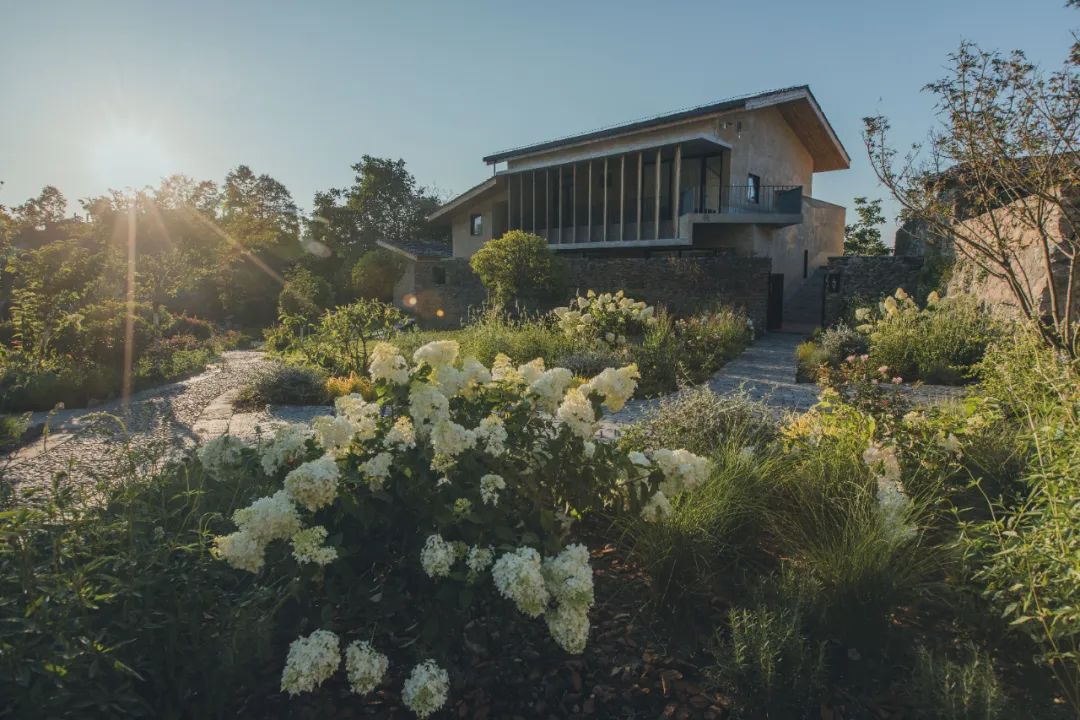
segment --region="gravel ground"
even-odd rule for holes
[[[91,409],[62,411],[51,417],[47,434],[15,451],[0,470],[0,481],[13,484],[19,494],[23,495],[44,484],[60,473],[71,481],[86,483],[120,473],[147,473],[178,452],[194,445],[198,438],[196,428],[206,411],[216,400],[230,391],[234,392],[271,366],[260,351],[228,351],[202,374],[183,381],[142,391],[133,395],[126,407],[120,400]],[[46,414],[37,414],[31,422],[42,422]]]

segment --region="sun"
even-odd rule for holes
[[[135,126],[115,127],[104,134],[92,144],[93,161],[102,179],[109,187],[119,189],[128,187],[135,188],[155,184],[172,171],[172,161],[167,148],[158,135],[147,128]]]

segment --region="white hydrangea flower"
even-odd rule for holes
[[[274,495],[257,499],[248,507],[236,510],[231,518],[240,530],[247,533],[257,542],[263,545],[274,540],[283,540],[289,538],[302,527],[300,518],[289,494],[284,490],[279,490]]]
[[[297,423],[284,425],[278,428],[272,441],[262,450],[261,463],[267,475],[273,475],[280,469],[301,460],[307,452],[307,440],[312,437],[311,427],[305,424]]]
[[[447,700],[449,688],[449,678],[447,672],[438,666],[434,661],[429,659],[414,667],[404,684],[402,692],[402,699],[405,706],[416,714],[418,718],[425,719],[441,708]]]
[[[491,377],[493,382],[523,383],[524,379],[514,366],[510,357],[502,353],[498,353],[495,357],[491,370]]]
[[[209,441],[199,449],[197,454],[205,473],[216,480],[225,477],[229,470],[234,469],[242,460],[242,451],[246,448],[246,444],[241,440],[228,434],[223,434]]]
[[[467,377],[463,371],[450,365],[443,365],[435,369],[431,376],[431,380],[448,399],[458,394],[465,386],[467,382]]]
[[[448,542],[438,534],[432,534],[427,539],[421,551],[421,564],[426,574],[430,577],[435,578],[448,576],[457,557],[456,552],[452,544]]]
[[[416,447],[416,435],[414,427],[408,416],[401,416],[396,419],[394,424],[384,437],[384,447],[400,450],[407,450]]]
[[[636,364],[631,364],[618,369],[607,368],[587,382],[581,389],[586,396],[591,392],[596,392],[604,398],[603,404],[609,410],[617,413],[634,394],[640,374]]]
[[[462,364],[462,370],[464,377],[464,389],[466,395],[471,395],[476,386],[490,383],[492,379],[492,374],[479,360],[471,356],[465,359]]]
[[[456,361],[459,351],[459,345],[456,341],[448,340],[430,342],[419,348],[413,353],[413,360],[417,365],[426,364],[435,369],[451,365]]]
[[[587,459],[591,459],[594,456],[596,448],[596,443],[591,441],[586,440],[583,444],[583,449],[584,455]]]
[[[583,652],[587,643],[590,626],[590,621],[588,615],[588,608],[574,605],[560,605],[546,613],[545,617],[550,634],[553,640],[568,653],[579,654]]]
[[[543,576],[540,555],[531,547],[521,547],[514,551],[503,554],[495,563],[492,569],[492,574],[495,585],[501,595],[514,602],[520,611],[530,617],[537,617],[545,611],[550,598]]]
[[[506,451],[505,443],[508,437],[502,418],[490,415],[481,421],[478,427],[473,431],[478,444],[482,444],[490,456],[497,457],[503,455]]]
[[[491,548],[476,546],[471,546],[467,553],[465,562],[468,569],[475,576],[477,576],[489,568],[494,563],[494,553]]]
[[[667,497],[674,497],[681,493],[694,490],[707,480],[709,472],[709,461],[705,458],[694,454],[684,449],[671,450],[666,448],[651,451],[651,458],[661,470],[664,475],[665,479],[659,486]]]
[[[573,388],[566,392],[563,400],[556,413],[556,417],[570,428],[572,432],[584,439],[589,439],[595,434],[597,420],[592,405],[581,388]]]
[[[389,662],[387,657],[375,650],[368,641],[355,641],[346,647],[345,656],[346,673],[352,691],[360,696],[372,692],[382,681],[388,668]]]
[[[332,416],[323,415],[314,418],[311,423],[316,439],[324,449],[336,457],[340,457],[346,454],[356,432],[356,428],[352,421],[346,416]]]
[[[497,506],[499,498],[499,491],[505,489],[506,483],[502,477],[496,474],[487,474],[481,477],[480,484],[480,492],[482,501],[487,505]]]
[[[359,469],[363,475],[369,487],[373,491],[377,491],[382,489],[385,485],[385,481],[389,478],[393,459],[393,455],[389,452],[381,452],[363,463]]]
[[[654,522],[670,515],[672,511],[672,507],[669,500],[662,491],[657,491],[649,500],[642,509],[642,517],[649,522]]]
[[[410,390],[410,407],[409,412],[418,435],[423,435],[430,431],[431,426],[441,419],[449,417],[449,404],[447,398],[436,388],[429,384],[416,382]]]
[[[300,564],[313,563],[324,566],[338,557],[337,548],[329,547],[324,545],[329,533],[324,526],[314,526],[299,531],[292,536],[293,556]]]
[[[542,569],[547,589],[551,597],[559,604],[589,607],[594,603],[593,573],[589,564],[589,551],[583,544],[572,544],[563,549],[557,556],[548,558],[543,561]]]
[[[334,674],[341,663],[339,638],[334,633],[324,630],[316,630],[308,636],[296,639],[291,643],[281,681],[281,690],[293,695],[314,690]]]
[[[310,511],[314,512],[330,504],[337,497],[339,469],[334,457],[324,456],[315,460],[304,463],[287,475],[285,479],[285,489],[293,500]]]
[[[573,375],[567,368],[553,368],[544,372],[528,386],[528,392],[537,398],[538,405],[547,412],[554,413],[562,399],[565,392],[573,380]]]
[[[369,373],[374,381],[383,380],[391,384],[400,385],[408,383],[409,379],[409,371],[406,360],[401,354],[399,349],[393,345],[385,342],[379,342],[373,348],[369,365]]]
[[[545,370],[544,360],[541,358],[535,358],[535,359],[518,367],[516,371],[526,385],[530,385],[538,380]]]
[[[356,437],[361,441],[371,440],[378,434],[378,422],[380,415],[380,408],[378,404],[367,402],[360,394],[353,393],[348,395],[340,397],[335,400],[335,408],[338,414],[347,418],[352,423]]]
[[[473,447],[476,441],[475,433],[448,419],[444,418],[436,422],[431,432],[431,445],[434,452],[438,455],[445,455],[452,458]]]
[[[897,484],[901,484],[901,469],[894,447],[885,447],[872,443],[864,452],[862,458],[865,465],[869,468],[876,479]]]
[[[265,564],[265,545],[260,542],[249,532],[241,530],[225,536],[219,536],[215,538],[215,555],[234,568],[257,574]]]

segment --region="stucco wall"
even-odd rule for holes
[[[566,302],[577,294],[593,289],[599,292],[623,289],[632,297],[654,304],[660,304],[677,314],[690,314],[716,303],[729,304],[744,309],[759,328],[765,328],[770,262],[767,258],[711,257],[568,257],[563,259],[564,272],[558,293],[542,302],[527,302],[529,306],[544,310]],[[399,292],[397,304],[413,313],[424,327],[455,327],[468,318],[470,308],[481,306],[486,296],[483,286],[464,259],[454,258],[449,260],[416,262],[409,276],[413,284]],[[435,267],[443,268],[447,282],[442,285],[436,283]],[[415,305],[406,300],[410,296],[415,297]]]

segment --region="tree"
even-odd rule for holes
[[[23,228],[37,230],[46,230],[49,226],[64,223],[67,206],[67,201],[63,194],[54,186],[49,185],[44,187],[37,197],[33,198],[14,208],[14,213],[17,220]]]
[[[300,316],[309,322],[314,322],[333,301],[333,289],[325,279],[317,276],[305,267],[294,267],[286,276],[285,282],[278,299],[278,314]]]
[[[1075,355],[1078,351],[1075,325],[1078,252],[1077,206],[1080,175],[1078,136],[1080,125],[1080,76],[1072,59],[1051,75],[1042,74],[1019,50],[1007,55],[983,51],[968,42],[950,57],[951,65],[948,76],[925,87],[937,97],[938,123],[925,145],[917,145],[902,156],[889,144],[889,122],[882,116],[865,118],[864,140],[874,171],[901,205],[904,218],[924,221],[930,231],[950,242],[958,255],[989,276],[1005,284],[1023,316],[1036,322],[1045,341]],[[1048,285],[1045,293],[1033,280],[1028,269],[1035,264]]]
[[[379,299],[384,302],[393,302],[394,286],[404,273],[406,266],[405,259],[395,253],[380,248],[364,253],[352,268],[352,283],[359,297]]]
[[[854,201],[856,213],[858,217],[857,222],[845,226],[844,255],[866,255],[875,256],[888,254],[889,250],[881,240],[881,231],[877,228],[887,220],[881,211],[882,199],[870,201],[865,197],[856,197]]]
[[[365,252],[375,249],[377,240],[437,239],[438,235],[425,218],[438,207],[440,200],[433,192],[420,186],[406,168],[404,160],[393,160],[365,155],[352,168],[356,174],[354,184],[348,189],[332,189],[315,194],[313,214],[307,225],[308,243],[317,243],[342,257],[357,258]]]
[[[470,265],[486,288],[490,299],[497,304],[505,305],[518,296],[551,289],[555,283],[555,257],[544,239],[539,236],[519,230],[513,230],[484,244],[470,259]]]

